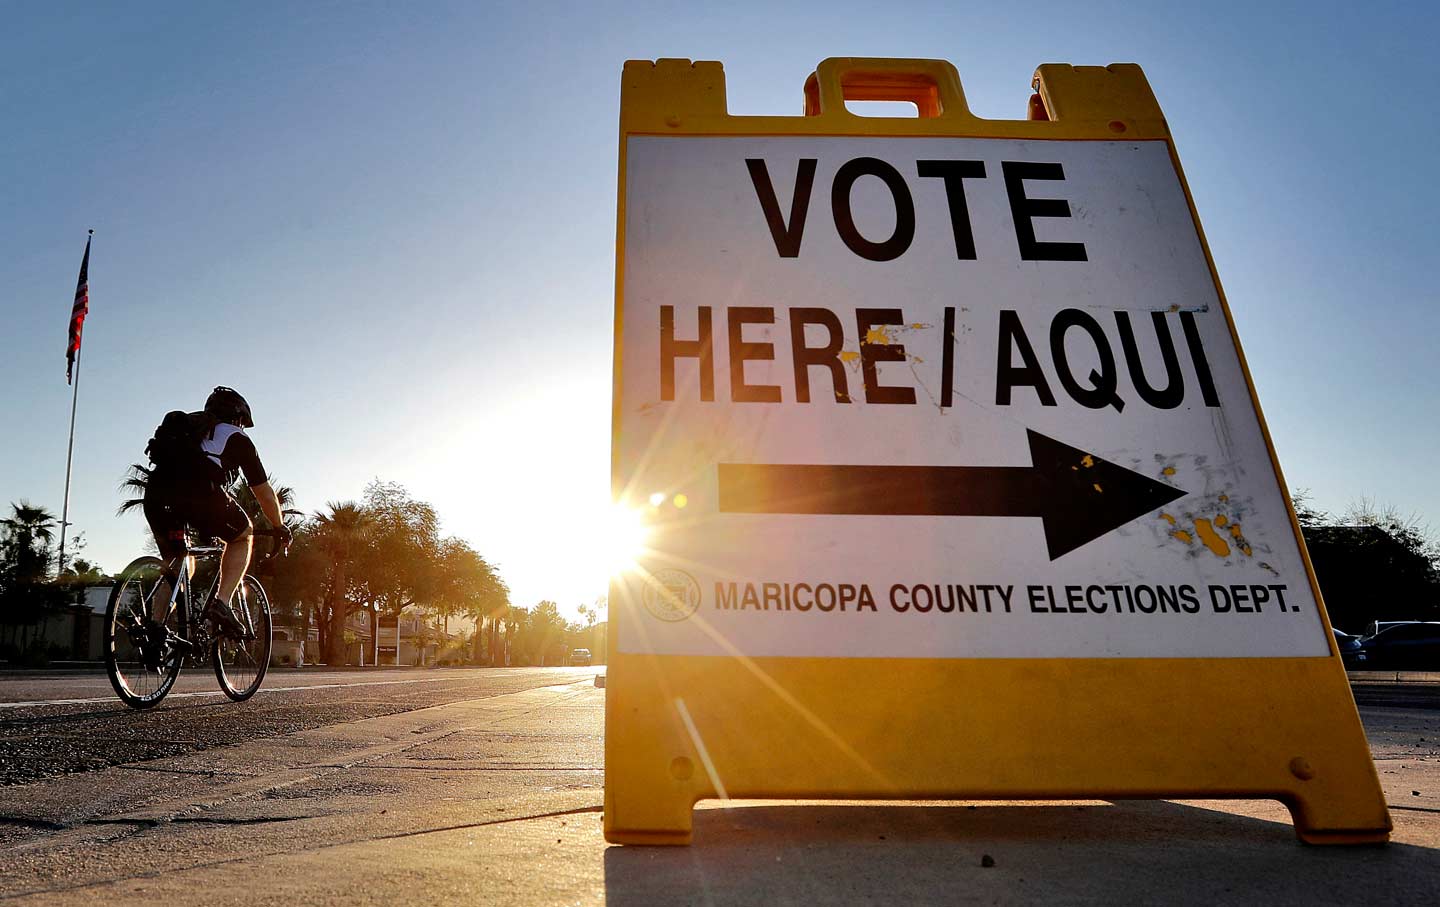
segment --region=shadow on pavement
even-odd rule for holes
[[[610,846],[603,856],[607,904],[698,903],[702,904],[1035,902],[1206,903],[1266,898],[1277,902],[1363,902],[1378,897],[1390,904],[1431,903],[1440,885],[1440,851],[1411,845],[1322,849],[1299,844],[1282,805],[1274,804],[1274,821],[1166,801],[1130,801],[1075,804],[978,804],[974,806],[760,805],[695,811],[694,844],[687,848]]]

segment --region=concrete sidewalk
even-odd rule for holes
[[[1297,843],[1285,808],[1273,802],[799,803],[702,804],[696,815],[694,846],[676,848],[608,847],[601,837],[603,690],[581,683],[440,706],[1,790],[9,822],[0,824],[0,898],[23,904],[128,903],[231,904],[564,904],[1063,903],[1342,903],[1433,904],[1440,889],[1440,750],[1423,732],[1437,713],[1399,716],[1371,733],[1396,831],[1387,847],[1313,848]]]
[[[1422,683],[1435,684],[1440,683],[1440,672],[1432,671],[1347,671],[1347,676],[1351,683]]]

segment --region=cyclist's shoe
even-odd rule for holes
[[[244,625],[235,615],[229,606],[224,603],[217,597],[212,597],[203,612],[203,616],[210,620],[219,634],[237,639],[246,639],[251,636]]]

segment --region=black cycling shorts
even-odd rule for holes
[[[209,488],[188,493],[177,490],[147,493],[142,508],[154,535],[161,557],[167,560],[184,554],[186,549],[185,532],[187,525],[198,534],[202,544],[215,537],[227,542],[236,540],[252,527],[249,517],[230,495],[218,488]]]

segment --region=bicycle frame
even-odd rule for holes
[[[171,580],[170,599],[164,616],[167,621],[179,604],[183,592],[192,636],[196,629],[203,627],[204,604],[213,596],[218,586],[220,573],[217,569],[202,597],[197,599],[193,594],[193,569],[189,563],[192,558],[202,559],[222,556],[226,550],[224,546],[213,546],[187,547],[185,553],[172,558],[165,566],[164,575]],[[255,631],[254,622],[248,608],[240,608],[236,616],[251,634]]]

